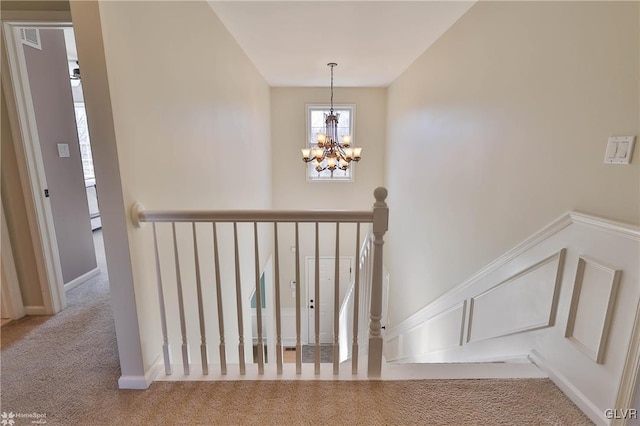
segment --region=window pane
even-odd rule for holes
[[[77,129],[80,147],[81,158],[83,167],[84,180],[95,179],[95,175],[93,165],[91,148],[87,123],[86,111],[84,105],[75,105],[75,110]]]

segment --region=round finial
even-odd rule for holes
[[[374,196],[376,200],[376,202],[380,202],[378,203],[384,202],[387,197],[388,193],[387,189],[383,187],[377,187],[374,191]]]

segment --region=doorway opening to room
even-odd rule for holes
[[[39,262],[40,283],[43,305],[40,309],[27,309],[26,314],[51,314],[61,311],[67,305],[67,293],[83,284],[99,282],[108,291],[106,257],[103,243],[100,214],[87,116],[83,97],[81,68],[71,23],[3,23],[3,31],[7,41],[7,55],[11,78],[9,84],[3,80],[5,92],[13,91],[17,119],[13,122],[20,137],[14,136],[17,160],[21,171],[20,178],[29,182],[23,186],[24,197],[33,202],[33,221],[37,226],[30,225],[31,232],[38,234],[40,244],[34,246]]]

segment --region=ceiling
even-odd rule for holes
[[[335,86],[367,87],[388,86],[421,54],[459,19],[476,2],[472,1],[220,1],[210,0],[209,4],[266,80],[270,86],[329,86],[330,73],[326,63],[337,62],[338,66],[335,70]]]

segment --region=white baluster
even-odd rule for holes
[[[319,225],[317,221],[315,224],[315,297],[314,301],[315,311],[314,319],[315,321],[314,325],[315,335],[314,358],[314,372],[316,375],[320,374],[320,293],[319,270]]]
[[[333,353],[333,374],[338,376],[339,372],[339,316],[340,304],[339,297],[340,293],[339,288],[339,271],[340,267],[339,246],[339,222],[336,222],[335,252],[335,259],[334,263],[335,267],[334,282],[334,320]]]
[[[295,222],[295,264],[296,286],[296,374],[301,374],[302,365],[301,358],[301,305],[300,282],[300,259],[299,230],[299,226],[298,222]]]
[[[277,368],[277,374],[282,374],[283,366],[283,360],[281,336],[281,314],[280,291],[279,257],[278,236],[278,231],[277,222],[274,222],[274,271],[275,299],[276,321],[276,346]]]
[[[356,263],[355,268],[354,293],[353,299],[354,301],[353,324],[352,362],[352,374],[357,374],[358,366],[358,354],[359,350],[358,345],[358,327],[359,305],[360,292],[359,294],[360,283],[360,223],[358,223],[356,229],[356,248],[355,259]]]
[[[364,271],[365,275],[363,283],[363,296],[362,325],[362,336],[368,336],[369,320],[371,285],[372,248],[372,242],[371,238],[367,238],[367,247]],[[368,347],[368,337],[366,341],[367,349]]]
[[[161,324],[163,339],[163,357],[166,376],[171,374],[170,351],[168,342],[168,338],[166,316],[163,288],[160,266],[158,245],[157,240],[156,224],[153,222],[153,235],[155,260],[157,279],[158,295],[160,311]]]
[[[184,374],[189,376],[190,372],[190,360],[189,349],[187,341],[186,324],[183,299],[182,283],[181,278],[179,259],[177,242],[175,222],[172,222],[172,228],[174,251],[174,256],[178,297],[180,322],[182,341],[182,354]]]
[[[239,352],[239,360],[240,374],[242,375],[246,374],[245,358],[244,353],[244,335],[243,326],[242,307],[241,284],[238,241],[237,223],[233,221],[234,237],[235,269],[236,285],[236,295],[237,317],[239,336],[239,344],[238,348]]]
[[[201,351],[202,373],[204,375],[208,375],[208,360],[205,325],[203,301],[202,295],[201,280],[199,260],[197,239],[195,222],[192,222],[192,227],[194,251],[196,282],[199,323],[201,336],[201,343],[200,347]]]
[[[369,337],[368,378],[380,378],[381,373],[383,342],[381,332],[381,325],[380,321],[382,314],[383,246],[384,242],[383,237],[388,227],[388,208],[385,202],[387,195],[387,189],[379,187],[373,192],[376,200],[374,207],[373,231],[374,237],[373,260],[371,299]]]
[[[256,303],[257,325],[257,329],[258,339],[257,343],[258,361],[258,373],[262,375],[264,372],[264,347],[262,331],[262,307],[261,305],[262,301],[260,283],[260,265],[259,258],[258,237],[257,222],[254,222],[254,241],[255,275],[255,287]]]
[[[216,224],[214,221],[213,226],[214,258],[216,287],[217,305],[218,320],[220,340],[219,347],[219,351],[221,367],[221,374],[226,376],[227,372],[226,355],[224,331],[224,324],[222,300],[222,294],[220,276],[219,256]]]

